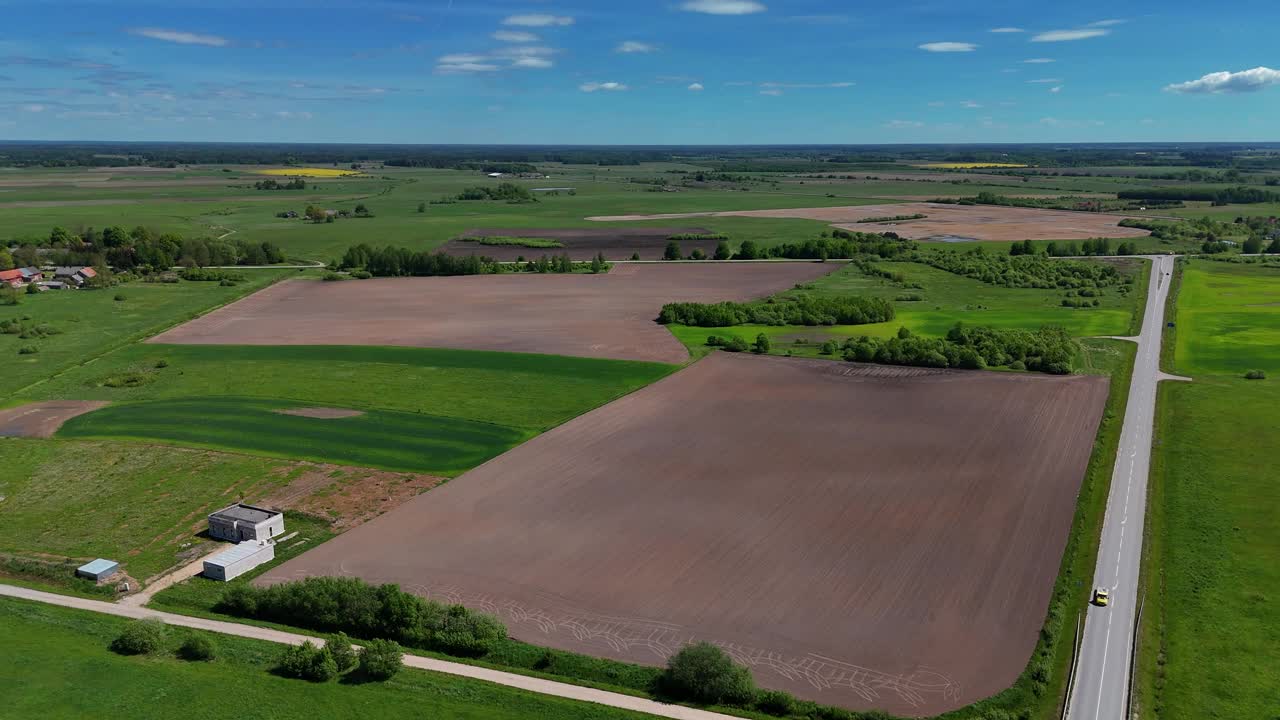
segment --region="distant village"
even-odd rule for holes
[[[28,288],[28,292],[40,292],[48,290],[60,290],[79,289],[96,277],[98,273],[90,266],[51,266],[46,268],[24,267],[7,270],[0,270],[0,284],[16,289]]]

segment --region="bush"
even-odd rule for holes
[[[342,281],[346,279],[346,276],[336,272],[328,271],[323,274],[322,280],[327,282]]]
[[[679,242],[673,240],[669,240],[664,251],[663,259],[668,261],[679,260],[681,257],[681,250]]]
[[[370,272],[363,270],[355,270],[350,273],[350,276],[356,279],[368,279],[372,277],[372,275]]]
[[[1251,380],[1258,380],[1265,379],[1266,377],[1265,371],[1257,369],[1247,371],[1244,377]]]
[[[403,665],[403,655],[400,645],[394,641],[384,640],[373,640],[366,645],[359,656],[359,666],[361,674],[370,679],[386,681],[393,677]]]
[[[118,302],[122,302],[126,300],[126,296],[123,294],[116,294],[114,297],[114,301]]]
[[[770,350],[771,346],[770,342],[767,336],[762,333],[757,335],[751,349],[754,354],[768,354]]]
[[[339,673],[335,660],[327,648],[318,647],[308,640],[300,645],[290,646],[281,654],[278,665],[279,671],[286,676],[308,680],[314,682],[326,682],[336,677]]]
[[[774,716],[785,717],[792,714],[796,705],[795,698],[786,692],[768,690],[759,692],[755,701],[755,707],[761,711]]]
[[[162,369],[168,367],[169,363],[166,359],[159,359],[154,363],[154,368],[158,369]]]
[[[747,668],[737,664],[720,648],[709,643],[703,642],[686,646],[670,658],[660,681],[661,691],[674,698],[712,705],[721,704],[742,705],[750,702],[755,694],[754,684]]]
[[[147,618],[130,622],[123,631],[111,644],[110,649],[118,653],[128,655],[138,655],[155,653],[163,647],[166,635],[166,626],[161,620],[154,618]]]
[[[345,672],[354,668],[358,662],[357,654],[348,636],[344,633],[337,633],[326,638],[325,647],[334,660],[339,672]]]
[[[206,636],[202,634],[193,634],[187,638],[179,648],[179,656],[190,661],[212,661],[216,656],[216,649],[213,642]]]
[[[223,612],[328,632],[347,632],[356,637],[393,639],[405,645],[459,655],[478,656],[490,651],[506,638],[506,628],[495,618],[472,611],[460,605],[446,605],[403,592],[394,584],[375,586],[355,578],[314,577],[264,588],[239,584],[224,591],[216,609]]]
[[[23,346],[18,349],[18,354],[23,355],[37,354],[39,351],[37,347],[29,345],[27,346]]]

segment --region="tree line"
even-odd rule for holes
[[[818,297],[802,294],[790,297],[743,303],[729,301],[712,303],[677,302],[664,305],[657,318],[659,324],[680,324],[699,327],[726,327],[746,324],[811,326],[845,324],[853,325],[886,322],[894,319],[895,313],[892,303],[880,298],[854,296]]]
[[[1209,201],[1215,205],[1268,203],[1280,201],[1280,193],[1242,185],[1223,189],[1211,188],[1173,187],[1148,188],[1133,190],[1123,190],[1117,193],[1119,199],[1155,200]]]
[[[307,184],[303,178],[299,177],[287,182],[281,182],[273,178],[266,179],[255,182],[253,186],[258,190],[270,191],[277,190],[303,190],[307,189]]]
[[[571,260],[567,254],[551,256],[544,255],[533,260],[504,263],[489,257],[475,255],[453,256],[443,252],[415,251],[407,248],[390,246],[376,248],[363,243],[349,248],[340,259],[332,262],[330,266],[340,270],[363,271],[375,277],[430,276],[447,276],[493,274],[509,272],[560,273],[589,272],[594,273],[607,272],[612,266],[598,253],[591,261],[581,262]]]
[[[823,344],[819,351],[825,354],[840,354],[845,360],[870,363],[941,368],[978,369],[997,367],[1057,374],[1070,374],[1072,358],[1078,353],[1078,345],[1065,329],[1059,326],[1045,326],[1036,331],[967,326],[959,322],[942,339],[917,336],[904,327],[899,330],[896,336],[888,339],[865,336],[850,338],[841,343],[831,340]]]
[[[255,242],[243,239],[185,238],[178,233],[157,231],[142,225],[129,230],[121,226],[110,226],[98,231],[91,227],[72,232],[61,226],[53,227],[47,238],[22,241],[12,253],[14,262],[24,266],[50,262],[59,265],[109,266],[117,271],[156,271],[167,270],[175,266],[197,267],[224,265],[265,265],[285,262],[285,255],[279,247],[269,242]],[[44,257],[37,250],[41,248],[54,250]]]
[[[979,280],[987,284],[1011,288],[1068,289],[1117,287],[1131,284],[1133,279],[1109,265],[1099,263],[1067,260],[1051,260],[1045,255],[1003,255],[986,253],[980,247],[965,251],[939,251],[914,253],[909,259],[955,274]]]

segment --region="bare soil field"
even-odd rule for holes
[[[418,278],[386,278],[341,282],[294,280],[283,282],[149,339],[150,343],[273,345],[379,345],[493,350],[679,363],[689,359],[685,346],[654,320],[664,302],[742,300],[773,294],[840,268],[838,263],[809,263],[698,263],[621,265],[606,274],[515,274]]]
[[[319,419],[338,419],[365,415],[364,411],[341,408],[319,407],[303,407],[280,410],[276,411],[281,414]]]
[[[946,712],[1010,686],[1031,655],[1043,620],[1109,384],[1107,378],[936,371],[717,353],[657,383],[569,422],[265,574],[262,584],[317,575],[355,576],[495,613],[516,638],[537,644],[655,665],[692,640],[715,642],[751,668],[760,684],[821,702],[918,716]]]
[[[498,246],[452,240],[440,249],[451,255],[483,255],[502,261],[513,261],[520,257],[534,259],[543,255],[568,254],[572,260],[589,260],[602,252],[607,260],[627,260],[637,253],[642,260],[662,260],[668,237],[679,234],[706,234],[712,232],[704,228],[690,227],[672,227],[646,228],[620,228],[616,230],[601,230],[577,228],[550,229],[544,228],[479,228],[466,231],[463,237],[496,236],[542,238],[554,239],[563,243],[564,248],[533,248],[514,246]],[[700,249],[709,257],[713,255],[718,241],[712,240],[681,241],[681,249],[685,257],[696,248]]]
[[[1141,229],[1120,227],[1118,223],[1124,216],[1106,214],[994,206],[968,206],[926,203],[895,204],[836,207],[714,212],[639,216],[595,216],[586,219],[605,222],[677,219],[691,217],[723,217],[727,216],[808,219],[828,222],[837,227],[864,232],[894,231],[903,237],[926,241],[935,238],[960,238],[992,241],[1049,240],[1082,240],[1096,237],[1123,238],[1148,236],[1149,232]],[[860,223],[856,221],[872,217],[918,214],[928,215],[925,219],[901,223]]]
[[[0,437],[25,437],[48,438],[53,436],[63,423],[75,417],[103,407],[110,403],[102,401],[47,401],[27,404],[12,408],[0,410]]]

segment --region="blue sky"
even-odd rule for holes
[[[506,0],[103,0],[80,2],[0,0],[0,139],[31,139],[457,143],[595,143],[628,144],[1167,141],[1272,141],[1280,139],[1280,53],[1273,32],[1280,24],[1280,4],[1274,0],[1184,1],[899,0],[895,2],[837,2],[833,0]]]

